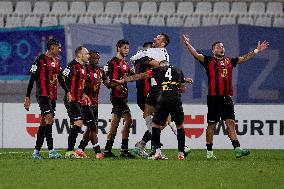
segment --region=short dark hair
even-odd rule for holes
[[[98,51],[94,49],[90,51],[89,54],[93,54],[98,53]]]
[[[153,44],[153,42],[146,42],[143,44],[143,48],[144,48],[150,45],[151,47]]]
[[[220,43],[223,43],[219,41],[217,41],[213,43],[211,47],[212,51],[215,46],[216,45]]]
[[[122,39],[118,41],[117,42],[116,47],[117,49],[121,47],[126,44],[129,45],[129,42],[127,40],[123,39]]]
[[[76,56],[80,53],[83,48],[85,48],[85,47],[81,45],[82,46],[78,46],[75,50],[75,54]]]
[[[60,41],[55,38],[52,38],[48,40],[47,45],[47,49],[49,50],[50,49],[52,45],[56,45],[61,46],[61,45]]]
[[[165,48],[170,42],[170,37],[165,33],[161,33],[159,34],[164,36]]]

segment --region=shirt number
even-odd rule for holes
[[[165,77],[167,77],[170,81],[172,79],[171,70],[171,68],[168,68],[166,74],[165,72]]]

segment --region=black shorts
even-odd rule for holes
[[[82,111],[82,107],[80,103],[77,101],[75,101],[67,102],[65,99],[64,103],[67,110],[68,115],[71,121],[71,125],[75,122],[73,121],[82,120],[83,118]]]
[[[111,114],[112,113],[116,114],[120,116],[121,116],[129,112],[130,112],[129,105],[128,107],[127,101],[128,103],[127,99],[115,98],[111,98],[110,100],[113,106]]]
[[[47,114],[52,113],[54,117],[56,105],[56,101],[49,98],[50,97],[44,96],[38,96],[37,99],[37,101],[39,105],[41,111],[41,115],[43,115]]]
[[[233,102],[230,96],[207,96],[207,104],[208,108],[207,121],[209,123],[218,123],[221,117],[222,120],[231,119],[235,120],[234,107],[234,106]]]
[[[166,98],[160,97],[157,103],[156,110],[153,117],[153,123],[157,125],[164,126],[165,126],[168,116],[171,115],[171,120],[175,122],[176,125],[180,125],[183,124],[184,120],[184,114],[181,100],[179,97],[175,98]]]
[[[161,91],[160,89],[158,90],[151,90],[151,88],[147,96],[145,104],[147,104],[151,106],[156,107],[158,99],[160,95]]]
[[[91,108],[95,118],[96,123],[98,119],[98,107],[96,106],[92,106]]]
[[[93,123],[96,123],[96,120],[92,107],[88,106],[89,105],[84,105],[82,108],[82,113],[84,124],[85,126],[89,126]]]

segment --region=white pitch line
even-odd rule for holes
[[[24,154],[29,153],[29,154],[33,152],[32,149],[31,151],[23,152],[16,152],[18,151],[12,152],[0,152],[0,155],[14,154]],[[47,153],[50,151],[39,151],[42,153]],[[55,150],[58,151],[63,151],[61,150]]]

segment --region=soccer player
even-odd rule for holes
[[[33,64],[30,71],[31,75],[30,80],[28,85],[25,99],[24,104],[25,109],[29,112],[30,102],[30,95],[35,81],[36,83],[36,98],[39,105],[41,111],[40,124],[37,135],[36,144],[32,157],[34,159],[43,159],[40,152],[45,137],[46,139],[49,152],[49,158],[59,158],[62,156],[58,152],[53,149],[52,124],[53,126],[55,111],[57,96],[58,82],[64,90],[67,96],[70,101],[70,94],[68,90],[64,81],[58,56],[61,51],[61,44],[57,39],[53,38],[48,40],[46,53],[39,55]]]
[[[129,136],[130,128],[132,124],[132,119],[130,110],[127,101],[128,95],[127,84],[125,84],[116,86],[111,89],[110,98],[113,107],[112,110],[112,117],[111,126],[109,131],[107,135],[107,140],[104,153],[104,157],[118,157],[112,152],[112,148],[119,124],[121,118],[124,118],[124,126],[122,130],[122,139],[120,155],[122,157],[130,158],[134,158],[135,156],[131,154],[128,150],[128,140]],[[125,59],[129,52],[129,42],[123,39],[118,41],[116,45],[117,51],[117,55],[110,60],[105,67],[106,71],[107,69],[108,76],[110,80],[115,79],[120,79],[127,75],[131,74],[129,66]]]
[[[136,143],[133,152],[138,155],[142,157],[144,157],[148,156],[148,155],[145,150],[146,143],[151,140],[152,134],[151,136],[152,130],[152,115],[154,114],[157,100],[160,94],[160,89],[161,87],[157,85],[155,78],[150,78],[150,87],[148,91],[147,97],[145,101],[145,106],[143,114],[144,119],[145,119],[148,130],[144,133],[142,140]],[[139,60],[143,58],[148,60],[148,64],[149,68],[159,66],[159,62],[160,62],[164,60],[169,61],[169,56],[165,47],[170,43],[170,39],[168,35],[164,33],[161,33],[154,38],[154,41],[151,48],[146,49],[142,51],[138,51],[135,55],[130,58],[131,61],[135,61]]]
[[[208,77],[208,92],[207,103],[208,109],[207,120],[208,124],[206,132],[207,159],[216,159],[213,153],[212,147],[213,145],[213,137],[215,128],[220,119],[221,118],[226,124],[228,132],[228,136],[232,143],[235,152],[235,156],[238,158],[249,155],[250,151],[246,149],[241,149],[239,141],[235,129],[235,124],[234,105],[231,96],[233,96],[232,70],[236,65],[241,64],[249,60],[259,53],[268,48],[269,45],[267,41],[259,42],[256,48],[252,51],[244,55],[237,58],[230,58],[225,56],[225,49],[223,43],[218,41],[212,44],[212,50],[213,56],[206,56],[197,52],[190,42],[189,36],[185,33],[183,36],[183,41],[187,48],[189,52],[194,58],[198,60],[205,69]]]
[[[63,73],[65,77],[66,84],[71,94],[71,102],[64,101],[68,114],[70,118],[72,127],[69,133],[68,140],[68,147],[67,151],[65,155],[66,158],[89,158],[83,151],[74,151],[74,148],[78,134],[81,130],[84,122],[87,127],[95,127],[95,117],[90,107],[91,103],[90,98],[85,94],[87,75],[85,64],[88,63],[90,55],[88,49],[82,46],[78,46],[75,51],[75,59],[69,63],[65,69],[64,69]],[[99,149],[97,149],[97,153],[100,153]]]
[[[145,107],[145,103],[148,93],[150,86],[150,79],[148,78],[145,79],[136,81],[137,97],[137,103],[141,110],[144,112]],[[149,64],[149,57],[145,56],[133,62],[135,69],[135,73],[142,73],[151,68],[151,67]],[[145,42],[143,45],[143,50],[147,50],[147,49],[152,47],[153,42]]]
[[[155,78],[158,85],[162,87],[161,94],[157,102],[156,109],[155,113],[153,117],[152,130],[152,139],[153,147],[155,152],[154,159],[162,159],[161,147],[160,138],[161,128],[165,125],[169,115],[171,115],[171,119],[175,122],[177,129],[178,151],[179,149],[178,158],[180,160],[185,160],[185,154],[184,150],[185,144],[185,135],[183,126],[184,116],[180,93],[185,91],[185,82],[183,74],[181,70],[177,69],[172,66],[166,61],[162,61],[159,66],[152,69],[146,72],[132,76],[125,77],[122,79],[115,82],[124,83],[130,81],[151,77]]]
[[[99,63],[100,57],[99,53],[95,50],[94,50],[90,52],[89,62],[90,63],[86,65],[87,77],[87,84],[86,88],[87,94],[91,101],[91,108],[93,113],[95,117],[95,124],[90,125],[85,131],[83,135],[83,138],[80,143],[76,152],[81,153],[82,150],[83,152],[86,146],[87,146],[89,141],[91,141],[94,150],[96,155],[96,158],[99,159],[103,158],[103,154],[101,152],[100,147],[98,143],[98,138],[96,133],[98,124],[97,125],[98,117],[98,101],[100,86],[102,82],[107,88],[110,88],[110,84],[105,73],[103,69],[99,67]]]

